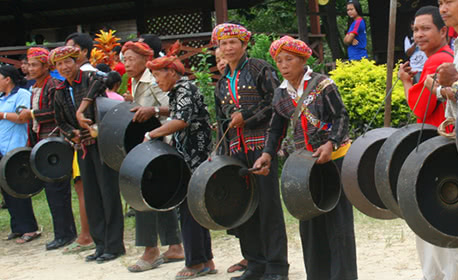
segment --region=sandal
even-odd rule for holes
[[[71,244],[69,246],[65,247],[62,253],[65,254],[74,254],[89,250],[95,249],[95,243],[93,243],[93,242],[87,245],[82,245],[75,241]]]
[[[247,265],[242,264],[240,261],[239,263],[237,263],[231,266],[227,269],[227,272],[230,273],[245,271],[247,269]]]
[[[164,261],[162,258],[158,257],[156,260],[151,263],[142,259],[137,260],[137,262],[133,265],[129,266],[127,269],[131,272],[141,272],[157,268],[160,265],[164,263]]]
[[[31,234],[31,235],[27,233],[24,234],[16,240],[16,243],[19,244],[24,244],[34,240],[40,237],[41,236],[41,232],[39,231],[37,231]]]
[[[22,236],[22,234],[18,233],[11,233],[4,239],[8,241],[11,240],[15,239]]]
[[[169,258],[167,257],[163,254],[162,254],[158,257],[163,259],[164,263],[170,263],[183,261],[186,258],[182,257],[184,258]]]
[[[184,279],[191,279],[199,277],[206,275],[210,272],[210,268],[206,267],[205,267],[202,269],[194,269],[186,267],[181,270],[178,273],[175,278],[175,279],[179,280]],[[178,275],[181,273],[192,273],[189,275]]]

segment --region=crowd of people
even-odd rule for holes
[[[184,65],[177,56],[181,45],[177,42],[164,54],[159,36],[143,35],[137,40],[128,42],[116,50],[118,54],[114,69],[101,65],[90,65],[89,60],[93,44],[90,35],[75,32],[67,37],[65,44],[50,51],[41,47],[31,47],[21,67],[24,78],[14,66],[0,66],[0,156],[18,147],[37,145],[40,140],[62,134],[75,148],[72,178],[56,183],[46,183],[44,187],[53,223],[54,239],[46,244],[46,250],[61,249],[65,255],[93,249],[84,261],[104,263],[124,255],[124,220],[118,182],[118,173],[100,160],[95,130],[95,98],[106,97],[139,104],[132,109],[134,122],[144,122],[153,117],[158,118],[163,125],[144,134],[144,141],[162,137],[180,153],[192,171],[208,158],[212,145],[212,128],[204,99],[197,86],[186,77]],[[328,76],[313,71],[306,63],[313,52],[305,42],[286,35],[271,43],[270,53],[283,79],[279,78],[273,66],[263,60],[248,57],[246,52],[252,33],[238,23],[227,22],[216,26],[212,33],[218,71],[222,74],[214,92],[218,135],[226,139],[219,152],[234,158],[255,169],[255,184],[259,191],[259,205],[251,217],[242,225],[228,232],[239,239],[243,260],[228,268],[228,272],[244,271],[231,280],[288,280],[287,237],[279,190],[277,154],[290,124],[296,149],[305,149],[312,152],[319,165],[333,160],[339,168],[351,143],[349,136],[349,118],[337,86]],[[448,26],[458,30],[458,0],[439,0],[439,7],[428,6],[418,9],[412,24],[413,36],[406,51],[413,57],[420,50],[426,58],[423,66],[407,62],[401,65],[399,76],[404,86],[407,103],[419,121],[438,126],[448,117],[456,117],[456,101],[458,90],[458,58],[448,44]],[[146,248],[138,260],[127,268],[131,272],[141,272],[156,268],[165,263],[184,261],[184,267],[176,275],[176,279],[188,279],[218,273],[213,260],[210,232],[193,218],[185,201],[176,209],[165,212],[135,212],[136,245]],[[343,194],[334,210],[300,223],[299,231],[302,244],[303,259],[308,280],[358,280],[355,238],[352,205]],[[458,249],[439,248],[417,238],[417,247],[425,280],[458,280]],[[18,199],[1,190],[11,218],[11,232],[7,238],[23,245],[41,236],[30,199]],[[348,15],[354,20],[344,40],[349,46],[350,59],[367,58],[364,21],[358,0],[350,0],[347,5]],[[71,203],[71,179],[78,196],[82,230],[77,234]],[[120,94],[116,92],[125,73],[130,78],[130,91]],[[167,250],[161,254],[158,245],[158,236]],[[98,71],[108,72],[104,82],[99,76]]]

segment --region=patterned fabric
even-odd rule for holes
[[[185,68],[183,64],[179,58],[178,59],[177,55],[181,47],[181,44],[177,40],[171,47],[168,51],[166,56],[161,57],[157,58],[152,61],[147,63],[147,67],[151,70],[158,70],[166,68],[170,68],[173,69],[182,75],[186,74],[185,73]]]
[[[42,63],[45,64],[49,63],[48,62],[49,51],[46,49],[38,47],[31,47],[33,48],[29,48],[27,52],[27,57],[28,59],[32,59],[32,58],[36,59]]]
[[[32,146],[36,144],[39,140],[58,135],[59,131],[54,129],[56,128],[54,104],[54,100],[57,87],[61,84],[61,81],[48,76],[41,85],[37,84],[33,85],[32,89],[31,106],[32,107],[35,120],[29,122],[29,145]],[[35,98],[38,102],[34,101]]]
[[[154,55],[154,52],[146,43],[142,42],[136,42],[130,41],[126,43],[125,43],[121,51],[123,55],[127,50],[131,50],[140,55],[145,56],[149,59],[147,60],[151,60]]]
[[[218,25],[213,29],[211,41],[213,45],[218,45],[220,40],[222,40],[232,38],[236,38],[240,40],[245,43],[249,42],[251,37],[251,32],[249,31],[244,27],[240,25],[228,23],[224,23]]]
[[[169,98],[170,118],[174,120],[182,120],[189,125],[184,129],[173,134],[173,143],[177,150],[182,155],[193,172],[201,163],[207,159],[211,149],[211,131],[208,111],[204,102],[204,98],[197,87],[189,81],[186,77],[182,77],[175,85],[169,93]]]
[[[302,116],[305,116],[306,124],[298,121],[294,130],[294,140],[296,149],[302,149],[309,145],[315,150],[328,141],[331,141],[339,146],[347,143],[349,139],[348,135],[349,127],[349,117],[337,88],[333,81],[323,75],[319,79],[316,87],[310,93],[302,105]],[[296,107],[294,101],[297,97],[291,95],[286,88],[276,88],[273,100],[274,112],[271,120],[266,139],[266,146],[264,151],[274,156],[281,147],[281,143],[285,136],[294,111]],[[311,73],[311,78],[322,74]],[[306,136],[309,139],[307,144],[305,140]],[[306,126],[306,131],[303,130]],[[322,126],[327,125],[328,127]]]
[[[312,51],[306,43],[300,40],[292,38],[293,37],[287,36],[283,36],[283,37],[273,42],[270,47],[270,54],[274,60],[281,51],[287,51],[299,56],[304,57],[307,59],[311,56],[312,52]]]
[[[226,153],[234,154],[244,150],[245,152],[264,148],[265,134],[268,127],[272,112],[272,108],[271,104],[273,96],[274,90],[278,87],[279,83],[276,72],[271,65],[262,60],[250,58],[243,56],[239,62],[235,72],[231,77],[230,68],[227,68],[223,78],[218,81],[215,94],[215,99],[216,111],[220,129],[219,134],[222,134],[231,120],[231,114],[240,111],[245,121],[245,127],[236,129],[232,127],[227,134],[229,149]]]
[[[76,59],[80,54],[80,49],[72,46],[62,46],[64,47],[59,47],[52,50],[49,54],[48,59],[48,63],[53,66],[55,66],[57,62],[65,59],[69,57],[74,58]]]

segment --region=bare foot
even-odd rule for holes
[[[181,244],[173,244],[175,245],[170,245],[167,251],[163,253],[164,257],[168,258],[169,259],[183,259],[184,257],[184,252],[183,248]]]
[[[152,263],[159,257],[160,253],[159,248],[157,247],[145,247],[145,249],[144,253],[141,257],[141,259],[150,263]]]
[[[227,270],[228,273],[232,273],[238,271],[242,271],[246,270],[248,263],[249,262],[245,259],[244,259],[239,262],[230,266]]]
[[[204,262],[200,264],[188,267],[185,267],[177,273],[176,277],[193,277],[191,276],[197,277],[205,268]],[[207,274],[209,272],[205,272],[204,270],[203,274]]]
[[[84,235],[80,234],[76,240],[75,242],[76,242],[81,245],[86,246],[92,243],[93,243],[93,241],[90,235]]]
[[[214,260],[210,260],[208,261],[204,264],[205,266],[206,267],[210,269],[210,271],[214,271],[215,269],[215,265],[213,261]]]

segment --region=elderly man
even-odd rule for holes
[[[175,209],[167,212],[142,212],[136,211],[136,246],[145,246],[145,250],[143,254],[135,264],[128,267],[128,270],[132,272],[140,272],[155,268],[163,263],[185,260],[181,244],[180,231],[178,227],[178,219]],[[154,116],[159,117],[159,107],[167,107],[169,103],[169,97],[158,86],[154,78],[146,64],[155,54],[147,44],[142,42],[127,42],[122,49],[123,58],[127,74],[132,80],[132,96],[125,95],[126,100],[132,100],[140,105],[132,109],[135,113],[133,121],[138,122],[143,122]],[[169,245],[169,249],[161,256],[158,246],[157,238],[158,232],[160,237],[162,245]],[[160,117],[161,121],[165,122],[165,117]]]
[[[88,217],[90,233],[96,245],[96,249],[94,253],[86,257],[86,262],[95,261],[101,263],[115,259],[125,253],[123,241],[123,231],[124,227],[121,202],[118,181],[118,173],[108,167],[105,163],[101,162],[97,145],[97,140],[93,138],[87,129],[82,127],[83,120],[94,121],[94,111],[93,100],[98,96],[105,96],[105,88],[100,80],[95,79],[93,73],[81,71],[76,61],[80,53],[80,49],[70,46],[55,48],[49,55],[49,61],[66,80],[58,87],[55,96],[55,116],[56,122],[63,135],[78,146],[78,161],[81,171],[84,189],[84,195]],[[88,105],[87,111],[80,108],[85,101]]]
[[[430,90],[433,83],[432,75],[436,72],[440,72],[441,64],[446,63],[448,66],[453,60],[453,52],[447,44],[447,29],[437,7],[427,6],[418,10],[415,17],[414,28],[414,40],[422,51],[424,51],[428,58],[424,65],[423,71],[418,84],[413,86],[411,84],[411,78],[414,74],[405,63],[402,67],[401,65],[400,76],[406,92],[409,106],[412,108],[418,103],[417,109],[414,112],[417,117],[418,122],[424,121],[433,125],[438,126],[445,120],[444,114],[449,114],[453,103],[448,100],[454,98],[450,88],[435,87],[432,91],[430,106],[426,106],[430,94]],[[456,250],[437,247],[417,237],[416,244],[425,280],[447,280],[458,279],[458,260]],[[443,6],[443,14],[447,14],[443,19],[449,19],[451,15],[445,12],[446,9],[443,2],[447,2],[447,7],[452,1],[441,1]],[[424,85],[426,85],[422,96],[419,96]],[[422,119],[426,114],[426,119]],[[451,24],[450,20],[447,24]]]
[[[229,147],[230,156],[238,159],[248,166],[252,166],[255,161],[262,153],[265,143],[265,136],[272,113],[271,105],[274,89],[280,85],[274,68],[263,60],[248,58],[245,52],[252,34],[244,27],[238,24],[226,23],[215,26],[212,36],[212,41],[218,45],[228,63],[223,76],[218,82],[215,94],[215,102],[219,120],[229,120],[227,125],[231,128],[228,133]],[[234,280],[254,280],[258,279],[271,280],[288,280],[287,239],[278,183],[277,158],[273,157],[270,175],[266,176],[255,176],[260,195],[258,208],[249,220],[236,229],[244,258],[248,260],[247,270],[240,276],[230,278]]]
[[[29,122],[28,130],[29,140],[29,145],[33,146],[41,140],[49,137],[59,135],[56,126],[54,112],[54,97],[56,89],[61,82],[51,77],[49,72],[48,57],[49,51],[43,48],[38,48],[34,47],[29,49],[27,53],[29,74],[36,82],[32,87],[31,110],[27,109],[22,110],[19,116],[21,120]],[[71,203],[71,189],[70,178],[63,181],[54,183],[45,183],[45,190],[53,221],[54,231],[54,240],[46,244],[46,249],[51,250],[56,249],[69,244],[76,238],[76,230]]]

